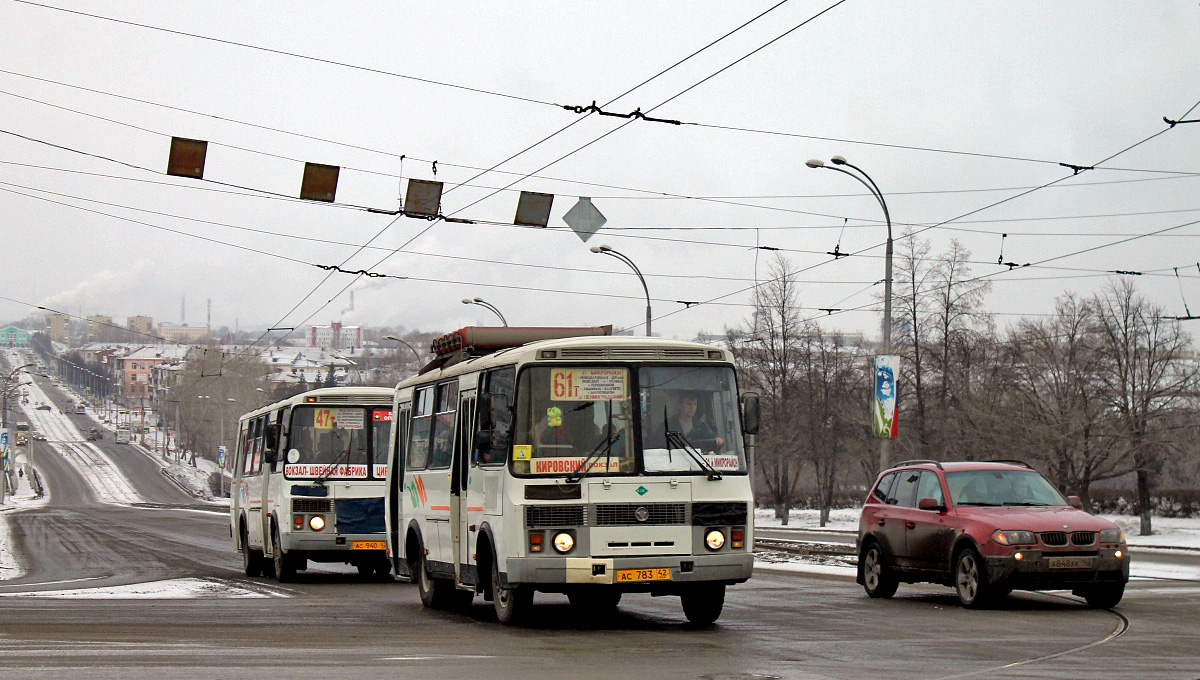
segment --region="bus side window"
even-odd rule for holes
[[[244,449],[242,453],[243,463],[243,475],[246,476],[254,474],[253,466],[254,450],[253,452],[258,420],[255,419],[248,422],[247,427],[247,433],[245,439]]]
[[[434,469],[449,468],[451,461],[455,437],[455,419],[458,403],[458,387],[457,382],[446,382],[438,385],[435,411],[430,442],[430,453],[429,468]]]
[[[414,406],[412,414],[411,443],[408,452],[406,470],[423,470],[427,468],[429,455],[429,439],[432,427],[433,401],[434,388],[430,386],[416,391],[414,395]]]
[[[261,416],[255,419],[254,438],[252,450],[253,456],[251,467],[251,474],[257,475],[261,473],[262,464],[263,442],[263,438],[266,421],[266,416]]]
[[[508,367],[487,372],[483,377],[481,394],[487,395],[487,400],[480,400],[480,407],[477,411],[477,430],[491,432],[490,441],[478,442],[474,455],[475,462],[480,465],[492,465],[505,463],[509,439],[511,435],[512,407],[515,388],[515,367]],[[472,441],[475,435],[471,433]]]
[[[231,472],[235,479],[241,477],[244,467],[246,430],[244,424],[239,430],[238,440],[230,467]]]

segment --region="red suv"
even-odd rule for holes
[[[900,583],[931,582],[954,587],[963,606],[980,608],[1005,596],[1014,589],[1036,590],[1069,589],[1093,607],[1111,608],[1121,600],[1129,572],[1129,556],[1123,532],[1113,523],[1082,511],[1077,497],[1064,498],[1055,487],[1029,465],[1016,461],[964,462],[906,461],[882,473],[867,498],[860,518],[857,547],[859,557],[857,580],[872,598],[891,598]]]

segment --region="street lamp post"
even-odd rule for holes
[[[817,159],[807,161],[806,165],[811,168],[823,168],[843,173],[853,178],[865,186],[882,208],[887,228],[887,236],[885,256],[885,266],[884,317],[882,333],[883,337],[883,355],[891,355],[892,308],[893,239],[892,226],[888,208],[882,192],[872,178],[860,168],[850,163],[843,156],[832,156],[831,161],[834,165],[830,166]],[[891,437],[886,437],[881,440],[880,449],[880,470],[886,469],[890,462]],[[855,171],[855,173],[840,167],[833,166],[845,166]]]
[[[498,316],[504,326],[507,328],[508,324],[502,313],[492,304],[479,297],[467,298],[462,299],[462,303],[466,305],[474,305],[481,306],[489,310]]]
[[[608,255],[617,258],[629,266],[637,276],[643,287],[646,298],[645,321],[645,330],[647,338],[651,336],[651,303],[647,285],[645,280],[639,269],[630,258],[606,245],[598,245],[590,248],[591,252],[595,253]]]
[[[395,336],[389,335],[382,339],[391,340],[400,343],[412,352],[416,361],[417,370],[420,370],[422,360],[418,351],[409,343]]]

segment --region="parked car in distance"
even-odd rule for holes
[[[52,410],[52,407],[48,405],[44,404],[35,407],[36,410],[48,411]]]
[[[1019,461],[960,462],[908,461],[883,472],[869,493],[860,517],[857,545],[859,558],[857,580],[871,598],[889,598],[901,583],[929,582],[954,587],[962,605],[974,608],[988,606],[1015,590],[1070,590],[1096,608],[1111,608],[1121,600],[1129,574],[1129,556],[1124,534],[1116,524],[1082,511],[1078,497],[1066,498],[1036,470]]]
[[[88,441],[94,441],[102,439],[102,434],[98,428],[93,427],[89,429],[86,437]]]

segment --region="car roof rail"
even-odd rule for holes
[[[994,463],[998,463],[1019,465],[1020,466],[1031,469],[1034,469],[1034,467],[1023,461],[1014,459],[992,459],[985,462]]]
[[[933,464],[939,469],[943,469],[943,468],[940,462],[933,460],[918,459],[916,460],[909,460],[900,462],[893,465],[892,467],[898,467],[907,465],[922,464]]]

